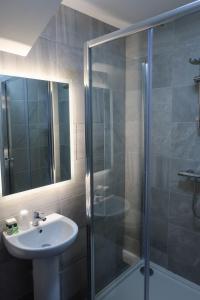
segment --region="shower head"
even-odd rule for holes
[[[193,65],[200,65],[200,58],[189,58],[189,63],[191,63]]]

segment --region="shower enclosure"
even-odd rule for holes
[[[87,43],[85,50],[86,127],[87,174],[86,179],[86,203],[88,227],[88,241],[89,299],[140,300],[166,300],[170,299],[195,300],[200,299],[200,165],[199,102],[200,12],[200,1],[196,1],[182,7],[97,39]]]

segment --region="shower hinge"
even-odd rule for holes
[[[141,274],[144,275],[145,273],[145,268],[143,265],[140,269]],[[153,269],[151,268],[149,268],[149,274],[151,277],[154,273]]]

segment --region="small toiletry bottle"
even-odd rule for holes
[[[6,231],[8,235],[10,235],[14,234],[18,232],[18,227],[17,220],[15,218],[12,218],[8,219],[4,222],[6,222]]]
[[[30,225],[29,218],[29,214],[28,210],[24,209],[20,211],[19,220],[19,226],[20,230],[25,230],[29,229]]]

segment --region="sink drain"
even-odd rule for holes
[[[44,244],[40,247],[47,247],[52,246],[50,244],[46,243],[47,244]]]

